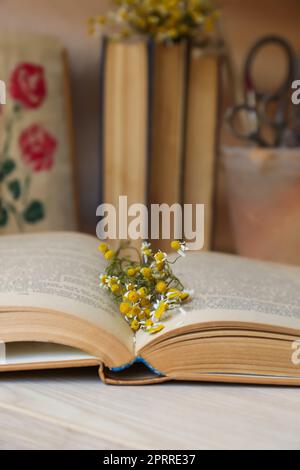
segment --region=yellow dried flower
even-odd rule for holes
[[[152,272],[151,268],[147,267],[143,267],[141,270],[141,274],[147,279],[150,279],[152,276]]]
[[[183,301],[187,300],[189,298],[190,294],[187,292],[182,292],[180,295],[180,299]]]
[[[97,24],[98,22],[101,25],[103,25],[107,23],[107,19],[104,15],[100,15],[96,17]]]
[[[133,290],[128,293],[128,300],[133,303],[136,303],[139,299],[140,298],[139,295],[136,291]]]
[[[102,253],[105,254],[108,250],[109,249],[107,244],[106,243],[102,243],[98,246],[98,250]]]
[[[150,299],[146,297],[142,297],[140,301],[141,308],[142,307],[149,307],[147,306],[151,305]]]
[[[146,297],[148,293],[146,287],[141,287],[141,288],[137,290],[139,291],[137,291],[140,297],[140,298],[144,298]]]
[[[171,242],[171,248],[175,250],[176,251],[177,251],[181,248],[181,244],[180,241],[176,240],[175,240]]]
[[[168,261],[166,254],[160,251],[154,255],[154,261],[150,244],[144,242],[141,249],[140,258],[143,262],[143,266],[138,265],[133,261],[131,262],[127,255],[125,258],[120,255],[122,246],[118,249],[117,253],[113,252],[105,243],[98,249],[110,258],[104,275],[100,275],[100,283],[108,289],[115,302],[117,302],[120,313],[135,333],[140,329],[151,334],[157,333],[163,329],[164,325],[160,322],[164,320],[167,310],[170,316],[173,310],[189,297],[189,293],[185,291],[183,286],[179,279],[173,274],[171,267],[172,263]],[[172,245],[179,252],[186,249],[183,241]],[[143,252],[150,250],[151,256],[147,257]],[[124,244],[124,249],[129,245]]]
[[[167,284],[163,281],[159,281],[156,285],[156,291],[162,294],[166,292],[167,290]]]
[[[104,256],[106,260],[110,260],[115,256],[115,252],[113,250],[109,250],[105,252]]]
[[[112,0],[117,6],[116,11],[110,12],[106,15],[101,15],[89,21],[89,27],[95,34],[97,31],[95,24],[102,28],[104,25],[111,26],[116,26],[120,32],[119,37],[125,37],[136,32],[139,34],[144,34],[159,41],[175,41],[187,37],[193,37],[213,28],[218,17],[218,11],[213,6],[210,0]]]
[[[136,306],[132,307],[131,312],[132,313],[134,317],[139,315],[141,313],[141,309],[138,305],[134,305]]]
[[[113,284],[111,287],[111,291],[113,294],[117,294],[120,293],[121,289],[121,287],[117,284]]]
[[[134,319],[134,321],[133,319],[130,325],[132,329],[132,330],[136,331],[139,330],[140,326],[140,324],[138,320]]]
[[[172,289],[168,289],[167,294],[167,298],[170,300],[172,300],[180,298],[181,293],[182,292],[177,289],[171,288]]]
[[[156,267],[157,271],[161,272],[164,268],[165,264],[164,262],[165,261],[156,263]]]
[[[154,326],[154,327],[147,330],[149,334],[154,334],[160,331],[165,328],[165,326],[161,324],[160,324],[156,326]]]
[[[168,305],[167,302],[161,301],[159,304],[159,305],[155,312],[155,318],[159,320],[160,320],[165,313],[168,309]]]
[[[141,310],[137,315],[139,320],[144,320],[146,318],[146,314],[145,311]]]
[[[128,276],[132,277],[135,276],[136,272],[137,271],[133,268],[129,268],[127,271]]]
[[[127,302],[122,302],[119,307],[120,312],[124,315],[127,315],[129,312],[131,308],[131,305]]]
[[[146,308],[145,307],[144,312],[147,318],[150,318],[151,316],[151,312],[150,308]]]
[[[155,260],[159,263],[165,260],[167,256],[166,253],[164,253],[160,251],[158,252],[154,255]]]

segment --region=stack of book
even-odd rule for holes
[[[218,120],[220,51],[217,47],[210,48],[184,41],[171,45],[150,43],[145,41],[120,42],[105,40],[103,44],[101,92],[102,114],[101,134],[102,188],[102,201],[118,207],[119,196],[126,195],[129,203],[160,204],[205,204],[205,248],[210,250],[212,238]],[[160,249],[168,249],[169,240],[159,240]]]

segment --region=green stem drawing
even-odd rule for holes
[[[23,190],[23,194],[22,199],[24,206],[27,206],[28,202],[28,198],[31,184],[31,174],[27,173],[25,177],[24,185]]]
[[[23,232],[23,222],[22,217],[18,212],[13,205],[6,201],[2,201],[2,206],[6,208],[8,212],[10,212],[14,217],[17,224],[18,228],[20,232]]]
[[[5,125],[5,136],[3,148],[0,152],[0,191],[5,187],[6,193],[1,192],[0,205],[0,227],[6,226],[9,220],[9,215],[13,216],[16,222],[19,231],[23,233],[26,223],[31,224],[37,223],[43,219],[45,214],[43,202],[35,199],[30,200],[30,193],[32,178],[32,174],[27,171],[23,177],[21,177],[14,173],[17,168],[17,164],[10,154],[15,123],[19,119],[22,108],[16,103],[12,108],[7,117]],[[21,201],[21,206],[18,207],[17,201]]]
[[[18,118],[21,108],[17,105],[12,108],[12,111],[8,117],[5,126],[5,139],[2,152],[0,155],[0,158],[2,161],[9,157],[9,151],[12,139],[14,125],[16,121],[16,118]]]

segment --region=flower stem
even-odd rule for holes
[[[27,174],[25,177],[23,189],[23,194],[22,198],[24,206],[26,207],[28,201],[28,197],[31,184],[31,174],[27,173]]]
[[[21,215],[18,213],[16,209],[13,205],[6,201],[3,201],[2,203],[4,207],[6,207],[7,210],[12,213],[16,221],[18,228],[20,232],[23,232],[23,224]]]

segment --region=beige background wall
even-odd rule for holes
[[[0,29],[16,29],[50,33],[59,37],[70,53],[72,77],[72,84],[76,145],[76,160],[78,165],[80,196],[80,206],[83,225],[94,227],[94,216],[97,198],[99,168],[98,163],[98,151],[99,121],[98,110],[99,58],[100,50],[99,41],[89,37],[86,32],[86,21],[89,16],[102,12],[109,2],[102,0],[0,0]],[[300,13],[300,0],[218,0],[224,7],[224,29],[231,46],[237,67],[241,67],[245,51],[256,36],[267,33],[279,32],[289,37],[300,53],[300,37],[298,32]],[[274,73],[272,65],[266,69],[266,75],[271,79]]]

